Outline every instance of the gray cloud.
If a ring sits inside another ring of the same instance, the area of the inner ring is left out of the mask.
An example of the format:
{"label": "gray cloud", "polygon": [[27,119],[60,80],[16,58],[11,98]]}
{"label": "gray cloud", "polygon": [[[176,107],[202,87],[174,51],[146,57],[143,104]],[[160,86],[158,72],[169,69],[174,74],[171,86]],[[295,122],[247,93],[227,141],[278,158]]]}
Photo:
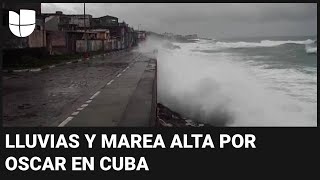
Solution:
{"label": "gray cloud", "polygon": [[[193,3],[176,4],[152,3],[147,4],[139,3],[86,3],[86,12],[96,17],[107,15],[117,16],[121,21],[124,20],[136,29],[140,23],[143,29],[162,33],[165,32],[170,32],[184,34],[197,33],[202,36],[211,37],[250,36],[305,35],[313,35],[317,34],[317,4],[313,4],[275,3],[276,4],[268,3],[215,3],[207,4],[201,3],[197,4]],[[42,3],[42,12],[53,12],[60,10],[66,13],[83,13],[83,3],[65,3],[61,4],[55,3],[51,4],[47,3]]]}

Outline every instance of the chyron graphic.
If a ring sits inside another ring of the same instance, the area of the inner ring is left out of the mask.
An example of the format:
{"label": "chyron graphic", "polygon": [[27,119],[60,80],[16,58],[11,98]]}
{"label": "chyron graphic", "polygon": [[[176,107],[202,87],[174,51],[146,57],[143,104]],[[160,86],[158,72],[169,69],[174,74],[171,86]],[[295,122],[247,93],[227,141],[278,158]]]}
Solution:
{"label": "chyron graphic", "polygon": [[20,15],[13,11],[9,11],[9,27],[11,31],[15,36],[20,37],[26,37],[30,35],[34,30],[35,29],[36,13],[34,10],[30,10],[22,9],[20,11]]}

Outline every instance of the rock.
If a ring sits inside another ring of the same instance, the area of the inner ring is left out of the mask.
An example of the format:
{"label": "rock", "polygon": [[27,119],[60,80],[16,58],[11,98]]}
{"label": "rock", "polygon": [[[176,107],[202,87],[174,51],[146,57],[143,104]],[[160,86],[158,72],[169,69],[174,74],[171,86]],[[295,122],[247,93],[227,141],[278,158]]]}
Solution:
{"label": "rock", "polygon": [[193,120],[183,117],[178,113],[171,110],[167,107],[163,105],[160,103],[158,103],[157,106],[157,121],[158,121],[160,126],[167,127],[196,127],[211,126],[207,124],[200,124],[197,122]]}

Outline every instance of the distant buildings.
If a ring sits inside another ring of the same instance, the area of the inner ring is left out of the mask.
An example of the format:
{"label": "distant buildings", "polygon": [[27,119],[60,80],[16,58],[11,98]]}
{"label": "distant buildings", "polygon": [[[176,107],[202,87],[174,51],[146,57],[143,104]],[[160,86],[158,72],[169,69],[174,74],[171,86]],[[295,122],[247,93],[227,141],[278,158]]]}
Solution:
{"label": "distant buildings", "polygon": [[91,22],[91,27],[94,28],[98,28],[102,26],[106,27],[109,26],[117,26],[119,22],[118,23],[118,18],[116,17],[111,16],[107,15],[105,16],[104,16],[97,18],[93,18]]}
{"label": "distant buildings", "polygon": [[171,33],[168,33],[166,32],[162,34],[164,38],[172,40],[182,41],[194,39],[198,39],[198,35],[197,34],[185,35],[179,35]]}
{"label": "distant buildings", "polygon": [[184,38],[189,39],[198,39],[198,38],[197,34],[191,34],[193,35],[188,35],[184,36]]}
{"label": "distant buildings", "polygon": [[137,31],[137,37],[138,41],[144,41],[146,39],[146,35],[147,35],[145,31]]}
{"label": "distant buildings", "polygon": [[90,24],[92,17],[91,15],[71,15],[63,14],[63,12],[59,11],[55,12],[57,13],[46,13],[41,15],[45,17],[45,22],[46,30],[51,31],[68,31],[73,30],[84,29],[85,26],[90,26]]}
{"label": "distant buildings", "polygon": [[173,33],[169,33],[165,32],[163,35],[168,38],[173,38],[175,35]]}

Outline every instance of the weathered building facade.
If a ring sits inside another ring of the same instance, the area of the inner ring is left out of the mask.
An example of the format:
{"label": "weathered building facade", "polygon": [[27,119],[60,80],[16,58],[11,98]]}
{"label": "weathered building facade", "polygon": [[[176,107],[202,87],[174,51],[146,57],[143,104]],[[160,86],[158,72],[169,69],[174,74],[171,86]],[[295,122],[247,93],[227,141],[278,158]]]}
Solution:
{"label": "weathered building facade", "polygon": [[144,31],[137,31],[137,36],[138,42],[143,41],[146,39],[146,32]]}
{"label": "weathered building facade", "polygon": [[84,27],[89,27],[91,22],[92,16],[92,15],[85,14],[87,15],[72,15],[62,14],[64,13],[60,11],[56,11],[56,13],[46,13],[41,15],[45,16],[45,20],[46,30],[51,31],[70,31],[77,30],[81,29],[82,30],[86,28]]}
{"label": "weathered building facade", "polygon": [[[41,13],[41,3],[1,3],[1,12],[3,15],[3,49],[6,50],[5,54],[16,54],[14,53],[7,53],[13,49],[25,50],[28,49],[40,49],[46,53],[53,55],[58,54],[68,54],[89,52],[96,51],[112,51],[125,49],[134,46],[137,42],[137,33],[124,22],[119,22],[117,17],[107,15],[102,17],[94,18],[88,14],[64,14],[60,11],[56,11],[55,13]],[[16,11],[18,14],[20,9],[28,9],[36,11],[36,24],[34,32],[26,38],[19,38],[13,35],[10,31],[8,23],[9,17],[8,18],[9,11]],[[32,53],[37,52],[33,50]],[[29,54],[21,53],[27,55]]]}
{"label": "weathered building facade", "polygon": [[118,24],[118,18],[116,17],[111,16],[107,15],[105,16],[104,16],[97,18],[92,18],[91,25],[92,28],[98,28],[102,26],[104,27],[111,26],[117,26]]}

